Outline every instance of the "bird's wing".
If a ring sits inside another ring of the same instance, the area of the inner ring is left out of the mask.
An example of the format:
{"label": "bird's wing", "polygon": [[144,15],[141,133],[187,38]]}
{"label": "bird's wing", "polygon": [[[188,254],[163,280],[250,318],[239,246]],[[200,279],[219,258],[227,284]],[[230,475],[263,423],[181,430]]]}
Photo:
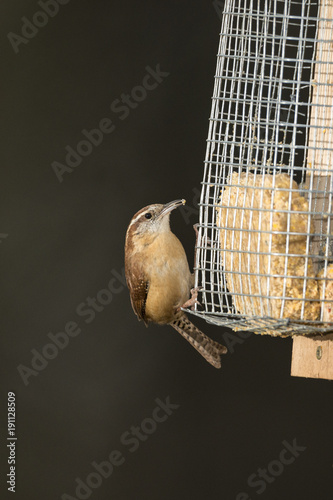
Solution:
{"label": "bird's wing", "polygon": [[127,276],[127,280],[128,286],[130,292],[130,296],[132,307],[139,320],[143,320],[147,325],[147,319],[145,313],[145,309],[149,286],[149,282],[142,273],[139,268],[133,267]]}

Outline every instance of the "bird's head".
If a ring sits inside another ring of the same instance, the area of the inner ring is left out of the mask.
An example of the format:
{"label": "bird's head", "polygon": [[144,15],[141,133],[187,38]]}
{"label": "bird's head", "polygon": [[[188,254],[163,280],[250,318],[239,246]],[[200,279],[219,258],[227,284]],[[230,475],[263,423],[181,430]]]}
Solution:
{"label": "bird's head", "polygon": [[131,238],[151,237],[153,238],[159,234],[170,230],[169,219],[171,211],[185,204],[187,202],[183,199],[179,199],[165,204],[154,204],[144,207],[134,215],[129,225],[127,232],[126,239]]}

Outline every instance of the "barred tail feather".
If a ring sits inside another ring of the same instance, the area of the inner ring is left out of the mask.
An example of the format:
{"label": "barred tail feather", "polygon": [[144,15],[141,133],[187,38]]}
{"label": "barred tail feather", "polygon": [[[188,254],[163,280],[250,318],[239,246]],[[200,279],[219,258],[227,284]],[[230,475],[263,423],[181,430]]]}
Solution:
{"label": "barred tail feather", "polygon": [[178,332],[215,368],[221,368],[220,355],[227,353],[227,348],[211,339],[202,332],[189,320],[185,314],[180,314],[170,325]]}

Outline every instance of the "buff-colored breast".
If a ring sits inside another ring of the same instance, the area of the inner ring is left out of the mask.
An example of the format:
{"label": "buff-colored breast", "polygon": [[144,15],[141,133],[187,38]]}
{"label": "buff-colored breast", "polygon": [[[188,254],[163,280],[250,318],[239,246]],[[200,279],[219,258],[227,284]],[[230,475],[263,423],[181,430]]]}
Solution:
{"label": "buff-colored breast", "polygon": [[147,253],[146,258],[146,272],[149,282],[149,289],[145,309],[147,320],[162,324],[168,323],[172,321],[177,307],[179,307],[189,298],[192,279],[184,249],[177,237],[171,231],[159,234],[143,253]]}

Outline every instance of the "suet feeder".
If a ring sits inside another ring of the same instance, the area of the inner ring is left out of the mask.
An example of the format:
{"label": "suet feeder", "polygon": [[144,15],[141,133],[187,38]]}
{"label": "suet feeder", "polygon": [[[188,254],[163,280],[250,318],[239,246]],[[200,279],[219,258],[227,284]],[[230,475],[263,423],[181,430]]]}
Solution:
{"label": "suet feeder", "polygon": [[195,274],[196,286],[201,287],[199,299],[203,307],[196,306],[193,313],[212,323],[234,329],[276,336],[293,336],[292,375],[333,379],[333,222],[332,205],[333,183],[333,0],[226,0],[223,12],[201,194]]}

